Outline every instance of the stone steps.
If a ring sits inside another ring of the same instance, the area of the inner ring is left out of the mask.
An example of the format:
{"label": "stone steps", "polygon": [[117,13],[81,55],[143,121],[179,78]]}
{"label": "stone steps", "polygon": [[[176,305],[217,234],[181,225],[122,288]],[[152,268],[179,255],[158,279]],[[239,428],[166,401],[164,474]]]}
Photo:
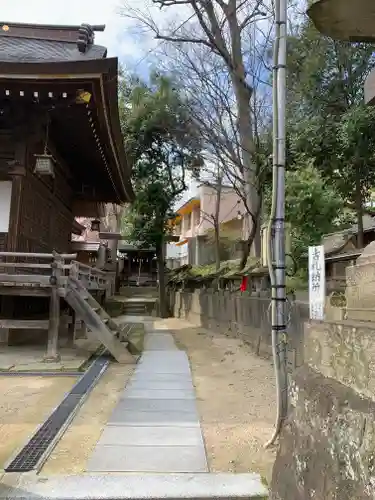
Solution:
{"label": "stone steps", "polygon": [[22,475],[17,479],[13,477],[7,485],[7,474],[1,482],[0,499],[13,500],[19,500],[27,498],[38,498],[42,500],[85,500],[89,498],[93,500],[175,500],[179,499],[196,500],[224,500],[251,499],[264,500],[268,498],[268,492],[259,475],[250,473],[241,474],[221,473],[201,473],[197,474],[131,474],[101,475],[86,474],[78,476],[50,476],[46,477]]}

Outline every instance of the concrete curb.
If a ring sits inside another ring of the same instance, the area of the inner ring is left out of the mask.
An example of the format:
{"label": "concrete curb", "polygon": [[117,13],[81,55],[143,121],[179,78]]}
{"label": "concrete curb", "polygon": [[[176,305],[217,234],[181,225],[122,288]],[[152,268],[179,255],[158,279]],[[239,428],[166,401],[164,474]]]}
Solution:
{"label": "concrete curb", "polygon": [[168,500],[186,499],[191,500],[202,500],[213,499],[218,500],[253,499],[264,500],[268,498],[268,492],[258,474],[201,473],[199,474],[139,474],[99,475],[32,477],[23,475],[10,483],[4,480],[0,483],[0,499],[15,500],[37,499],[44,500],[153,500],[159,499]]}

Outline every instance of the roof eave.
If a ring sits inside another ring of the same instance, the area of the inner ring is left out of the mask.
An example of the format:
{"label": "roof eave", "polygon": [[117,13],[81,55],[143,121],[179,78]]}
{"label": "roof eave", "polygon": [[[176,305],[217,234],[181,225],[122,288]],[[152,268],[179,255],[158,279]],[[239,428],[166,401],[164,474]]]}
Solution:
{"label": "roof eave", "polygon": [[102,82],[101,87],[102,93],[101,98],[103,106],[105,110],[110,109],[109,118],[107,121],[109,140],[113,147],[112,148],[113,157],[111,161],[112,165],[116,165],[117,175],[119,182],[117,186],[119,202],[123,203],[133,201],[135,196],[130,180],[131,174],[131,168],[127,161],[122,137],[118,106],[117,85],[118,63],[117,58],[106,58],[102,59],[95,59],[83,61],[55,62],[39,62],[35,63],[15,62],[0,62],[0,78],[12,80],[19,78],[32,78],[38,80],[60,78],[72,79],[72,77],[92,79],[98,79]]}

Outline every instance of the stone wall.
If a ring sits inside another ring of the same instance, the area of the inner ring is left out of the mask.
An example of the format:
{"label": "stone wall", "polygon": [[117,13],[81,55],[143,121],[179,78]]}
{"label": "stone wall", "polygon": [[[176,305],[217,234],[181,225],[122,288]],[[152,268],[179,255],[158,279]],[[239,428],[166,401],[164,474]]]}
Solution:
{"label": "stone wall", "polygon": [[271,500],[362,500],[375,498],[375,324],[348,321],[307,323],[305,330],[304,353],[305,363],[291,375],[290,392],[290,411],[282,432],[279,448],[273,472]]}
{"label": "stone wall", "polygon": [[[270,313],[270,299],[266,298],[246,296],[226,291],[196,290],[192,292],[170,291],[170,303],[171,311],[175,317],[183,318],[196,325],[224,334],[240,337],[251,346],[256,354],[265,357],[272,356]],[[289,341],[291,368],[303,364],[303,324],[308,318],[309,311],[307,303],[295,301],[291,303],[289,331]]]}

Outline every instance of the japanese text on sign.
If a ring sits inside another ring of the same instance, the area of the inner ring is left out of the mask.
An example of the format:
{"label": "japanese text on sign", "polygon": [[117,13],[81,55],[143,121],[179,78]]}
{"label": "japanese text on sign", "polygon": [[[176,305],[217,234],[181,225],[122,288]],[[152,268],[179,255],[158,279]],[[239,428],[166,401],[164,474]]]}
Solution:
{"label": "japanese text on sign", "polygon": [[313,246],[309,248],[309,295],[310,315],[310,319],[320,320],[324,320],[325,292],[325,271],[324,248],[323,246]]}

